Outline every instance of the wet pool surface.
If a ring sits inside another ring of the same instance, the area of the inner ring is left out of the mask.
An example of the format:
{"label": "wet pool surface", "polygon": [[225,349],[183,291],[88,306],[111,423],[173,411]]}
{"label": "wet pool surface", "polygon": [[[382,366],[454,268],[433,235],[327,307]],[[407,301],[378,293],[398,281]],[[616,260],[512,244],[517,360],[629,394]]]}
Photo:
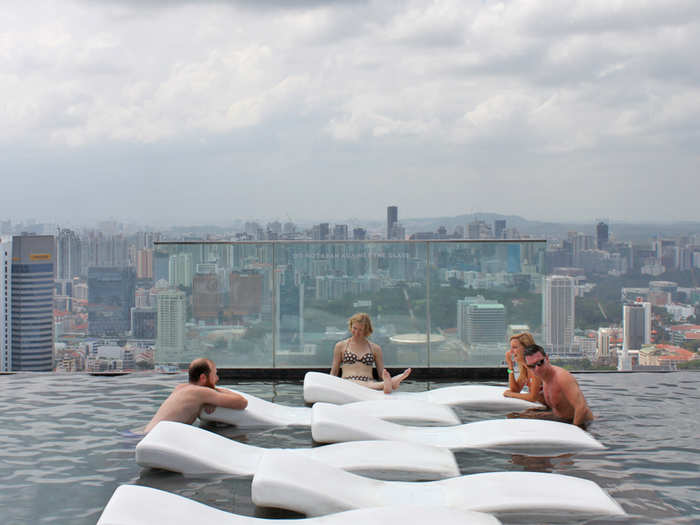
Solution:
{"label": "wet pool surface", "polygon": [[[249,478],[218,477],[192,479],[177,474],[140,468],[134,461],[134,448],[139,439],[128,435],[128,430],[146,424],[176,383],[187,381],[185,373],[172,376],[144,373],[113,377],[96,377],[80,374],[20,374],[0,376],[0,523],[5,524],[95,524],[115,488],[122,484],[138,484],[165,490],[230,512],[257,517],[301,517],[293,513],[256,508],[251,499]],[[477,451],[460,452],[456,455],[462,474],[496,471],[540,471],[569,475],[594,480],[621,504],[630,517],[611,520],[588,520],[591,524],[614,523],[683,524],[700,523],[700,464],[698,415],[700,404],[700,372],[669,373],[583,374],[576,376],[597,418],[588,430],[609,449],[551,458],[542,458]],[[233,439],[261,447],[313,447],[309,428],[294,427],[244,431],[233,427],[209,426],[204,427]],[[257,382],[233,382],[226,385],[276,403],[297,406],[303,404],[302,382]],[[457,410],[463,422],[505,417],[503,413]],[[416,391],[458,383],[406,382],[403,389]]]}

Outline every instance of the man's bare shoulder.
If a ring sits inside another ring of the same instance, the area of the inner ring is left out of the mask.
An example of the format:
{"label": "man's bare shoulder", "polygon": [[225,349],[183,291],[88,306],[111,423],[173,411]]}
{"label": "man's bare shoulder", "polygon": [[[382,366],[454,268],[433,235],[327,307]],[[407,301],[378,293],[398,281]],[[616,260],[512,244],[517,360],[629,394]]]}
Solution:
{"label": "man's bare shoulder", "polygon": [[578,384],[575,378],[571,372],[562,367],[554,366],[552,367],[555,369],[557,382],[561,384],[566,384],[573,383]]}

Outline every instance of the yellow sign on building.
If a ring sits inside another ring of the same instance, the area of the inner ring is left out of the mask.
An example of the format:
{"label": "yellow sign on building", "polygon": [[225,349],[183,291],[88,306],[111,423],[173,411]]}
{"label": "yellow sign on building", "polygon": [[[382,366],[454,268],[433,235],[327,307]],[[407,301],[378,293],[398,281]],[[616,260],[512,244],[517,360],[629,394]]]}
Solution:
{"label": "yellow sign on building", "polygon": [[51,254],[43,253],[39,253],[35,254],[30,254],[30,260],[33,261],[47,260],[51,260]]}

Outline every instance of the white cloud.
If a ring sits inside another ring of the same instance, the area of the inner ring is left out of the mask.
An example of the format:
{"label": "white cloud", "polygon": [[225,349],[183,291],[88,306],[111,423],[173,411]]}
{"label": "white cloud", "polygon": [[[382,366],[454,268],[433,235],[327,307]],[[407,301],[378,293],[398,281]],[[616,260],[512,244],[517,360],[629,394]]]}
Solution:
{"label": "white cloud", "polygon": [[[646,1],[591,0],[480,2],[459,0],[391,2],[302,2],[258,5],[250,2],[52,2],[5,2],[0,11],[0,147],[42,148],[78,156],[85,152],[126,146],[160,148],[172,143],[228,144],[210,158],[222,159],[212,170],[229,172],[227,148],[232,146],[260,155],[246,160],[252,171],[287,170],[291,159],[309,179],[346,162],[347,151],[364,160],[368,173],[376,169],[377,192],[392,188],[388,166],[400,166],[407,157],[416,165],[431,162],[443,166],[445,179],[459,185],[467,164],[484,148],[515,150],[525,159],[517,168],[568,155],[615,156],[614,147],[643,152],[656,148],[672,167],[680,156],[693,154],[687,144],[698,135],[700,66],[694,50],[700,48],[700,4],[692,0]],[[505,155],[495,154],[488,166],[504,181],[513,167]],[[684,176],[691,161],[678,164],[679,176]],[[586,168],[570,169],[572,179]],[[418,193],[431,189],[428,181]],[[323,162],[319,150],[330,155]]]}

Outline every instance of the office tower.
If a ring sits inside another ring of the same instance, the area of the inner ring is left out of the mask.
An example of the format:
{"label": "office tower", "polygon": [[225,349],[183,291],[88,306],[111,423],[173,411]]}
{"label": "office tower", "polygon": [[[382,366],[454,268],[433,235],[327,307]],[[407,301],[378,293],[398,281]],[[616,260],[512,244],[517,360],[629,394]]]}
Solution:
{"label": "office tower", "polygon": [[358,227],[353,229],[353,240],[366,240],[366,236],[367,232],[366,229]]}
{"label": "office tower", "polygon": [[494,239],[501,239],[505,238],[506,224],[506,220],[504,219],[494,220]]}
{"label": "office tower", "polygon": [[504,345],[506,334],[505,309],[503,305],[491,300],[486,300],[480,296],[466,298],[457,302],[457,313],[458,317],[457,326],[459,339],[469,345]]}
{"label": "office tower", "polygon": [[166,253],[158,251],[153,252],[153,267],[152,274],[154,283],[160,280],[164,280],[167,282],[169,279],[169,260],[170,256]]}
{"label": "office tower", "polygon": [[137,232],[136,237],[136,250],[145,249],[153,249],[155,242],[159,241],[161,236],[160,232],[154,232],[147,231],[143,232]]}
{"label": "office tower", "polygon": [[330,234],[330,227],[329,223],[321,223],[312,227],[312,240],[329,240]]}
{"label": "office tower", "polygon": [[71,280],[75,277],[81,275],[81,259],[82,255],[81,240],[77,233],[69,229],[59,229],[56,241],[56,280]]}
{"label": "office tower", "polygon": [[51,371],[53,367],[54,333],[53,304],[53,296],[55,273],[55,236],[16,236],[12,238],[11,284],[11,366],[13,371]]}
{"label": "office tower", "polygon": [[[193,277],[192,286],[192,315],[195,321],[203,321],[212,324],[218,320],[222,312],[222,303],[221,305],[222,291],[216,273],[198,273]],[[201,263],[198,268],[202,266]]]}
{"label": "office tower", "polygon": [[[229,305],[232,315],[237,316],[255,316],[260,314],[262,309],[262,301],[264,293],[264,282],[263,275],[259,273],[232,272],[229,276]],[[269,298],[269,293],[264,295]]]}
{"label": "office tower", "polygon": [[479,220],[476,220],[471,223],[467,224],[467,239],[488,239],[492,237],[492,231],[490,226],[483,221]]}
{"label": "office tower", "polygon": [[167,362],[178,361],[182,359],[184,350],[186,313],[186,296],[184,292],[170,289],[159,293],[157,297],[156,350],[155,361],[160,362]]}
{"label": "office tower", "polygon": [[136,306],[131,309],[131,316],[132,336],[137,339],[144,339],[155,340],[157,335],[156,328],[157,310],[155,307],[145,306]]}
{"label": "office tower", "polygon": [[394,229],[398,222],[398,206],[387,206],[387,222],[386,239],[394,239]]}
{"label": "office tower", "polygon": [[348,226],[344,224],[338,224],[334,226],[332,240],[348,240]]}
{"label": "office tower", "polygon": [[466,315],[464,331],[467,343],[472,344],[502,345],[505,340],[505,310],[503,304],[473,304],[466,307]]}
{"label": "office tower", "polygon": [[130,312],[135,302],[135,273],[133,268],[101,267],[90,267],[88,271],[88,330],[90,336],[116,336],[123,335],[131,329],[130,324],[131,319]]}
{"label": "office tower", "polygon": [[637,350],[641,349],[645,338],[645,307],[640,303],[632,303],[623,305],[623,349],[630,350]]}
{"label": "office tower", "polygon": [[153,249],[141,249],[137,251],[136,262],[136,276],[140,279],[153,279]]}
{"label": "office tower", "polygon": [[11,271],[12,245],[11,240],[0,238],[0,372],[8,372],[12,370],[12,357],[11,334],[12,325],[11,294],[11,279],[12,275]]}
{"label": "office tower", "polygon": [[547,351],[555,355],[565,355],[572,352],[575,321],[575,281],[573,277],[560,275],[553,275],[545,278],[543,297],[543,319],[544,341]]}
{"label": "office tower", "polygon": [[169,257],[169,266],[168,279],[170,286],[175,287],[179,286],[188,288],[191,287],[194,271],[192,254],[188,253],[177,253]]}
{"label": "office tower", "polygon": [[606,249],[609,239],[609,229],[607,224],[601,221],[596,226],[596,245],[597,249],[602,250]]}

